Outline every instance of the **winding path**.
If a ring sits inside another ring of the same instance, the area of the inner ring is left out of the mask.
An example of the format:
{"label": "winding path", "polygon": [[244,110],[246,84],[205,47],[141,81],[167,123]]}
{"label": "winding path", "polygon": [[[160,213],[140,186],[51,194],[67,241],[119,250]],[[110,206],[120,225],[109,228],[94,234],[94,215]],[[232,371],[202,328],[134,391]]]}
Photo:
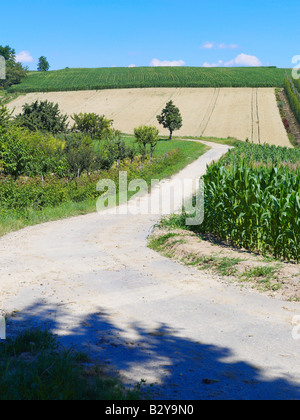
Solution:
{"label": "winding path", "polygon": [[[8,325],[8,335],[26,326],[46,324],[61,337],[63,343],[78,345],[91,354],[93,358],[116,368],[128,383],[135,383],[143,379],[152,384],[152,399],[298,399],[300,395],[300,369],[299,358],[300,342],[293,339],[293,318],[300,314],[300,304],[279,301],[228,283],[220,278],[181,265],[159,255],[147,247],[147,237],[160,215],[114,215],[111,210],[100,214],[93,214],[27,228],[0,238],[0,308],[8,312],[19,311]],[[176,179],[197,178],[205,172],[206,164],[219,157],[227,150],[226,146],[209,143],[212,149],[177,175]],[[164,187],[170,187],[175,183],[173,179],[164,181]]]}

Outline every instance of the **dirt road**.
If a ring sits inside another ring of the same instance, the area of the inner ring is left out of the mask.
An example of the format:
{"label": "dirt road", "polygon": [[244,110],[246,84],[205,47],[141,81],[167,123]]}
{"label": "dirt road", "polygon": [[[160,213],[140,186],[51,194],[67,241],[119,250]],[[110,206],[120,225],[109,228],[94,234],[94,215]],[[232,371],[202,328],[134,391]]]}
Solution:
{"label": "dirt road", "polygon": [[[275,300],[250,290],[227,283],[222,279],[173,262],[147,248],[147,237],[160,215],[114,215],[111,210],[101,214],[94,214],[32,227],[8,235],[0,239],[0,307],[8,312],[19,311],[8,326],[8,335],[25,326],[46,325],[59,335],[65,344],[74,344],[89,352],[93,358],[117,369],[127,383],[134,383],[143,379],[152,385],[152,399],[298,399],[300,395],[299,342],[293,322],[300,313],[300,304]],[[205,172],[206,163],[221,156],[226,150],[225,146],[211,144],[212,150],[177,175],[177,179],[197,178]],[[164,188],[174,185],[174,179],[164,182]]]}
{"label": "dirt road", "polygon": [[175,134],[181,136],[199,136],[224,138],[233,137],[243,141],[247,138],[256,143],[267,143],[290,147],[290,143],[279,113],[273,88],[261,88],[257,89],[247,88],[150,88],[148,89],[122,89],[95,91],[32,93],[22,96],[9,104],[10,109],[15,108],[15,113],[20,113],[24,104],[39,100],[47,100],[59,104],[61,110],[68,115],[81,112],[95,112],[114,120],[114,127],[125,133],[132,134],[136,126],[143,125],[156,125],[162,135],[168,135],[168,131],[160,126],[157,121],[156,116],[161,112],[167,101],[172,100],[179,108],[183,117],[183,127]]}

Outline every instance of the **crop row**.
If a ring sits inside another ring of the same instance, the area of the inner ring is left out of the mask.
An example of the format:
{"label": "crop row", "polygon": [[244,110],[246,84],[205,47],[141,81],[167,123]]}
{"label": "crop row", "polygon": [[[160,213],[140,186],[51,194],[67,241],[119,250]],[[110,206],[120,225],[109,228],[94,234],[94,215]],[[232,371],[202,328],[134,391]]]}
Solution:
{"label": "crop row", "polygon": [[298,80],[294,80],[292,79],[287,75],[286,74],[285,79],[284,88],[290,104],[292,110],[296,118],[300,125],[300,92],[299,94],[300,88],[300,84]]}
{"label": "crop row", "polygon": [[204,178],[205,182],[205,218],[203,224],[195,228],[197,232],[211,233],[224,240],[243,248],[261,253],[271,254],[275,257],[299,262],[300,258],[300,153],[286,149],[259,145],[246,144],[238,146],[218,162],[210,165]]}

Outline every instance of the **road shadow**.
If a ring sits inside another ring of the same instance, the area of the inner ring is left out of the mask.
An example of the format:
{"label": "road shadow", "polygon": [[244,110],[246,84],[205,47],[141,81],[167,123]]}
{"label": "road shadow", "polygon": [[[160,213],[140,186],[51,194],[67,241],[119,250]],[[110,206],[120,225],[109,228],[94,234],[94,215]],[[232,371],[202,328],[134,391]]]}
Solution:
{"label": "road shadow", "polygon": [[[242,360],[232,362],[234,355],[230,348],[223,348],[207,343],[193,341],[189,337],[184,337],[169,326],[163,323],[154,330],[149,331],[141,325],[132,324],[126,329],[115,325],[113,316],[99,307],[95,313],[72,319],[72,314],[69,308],[48,305],[42,302],[37,302],[30,307],[8,319],[7,326],[7,338],[12,338],[24,329],[40,327],[57,334],[62,345],[86,352],[90,355],[94,363],[103,364],[113,372],[119,372],[125,385],[133,385],[147,378],[144,390],[147,399],[161,400],[298,400],[300,396],[300,383],[294,383],[287,378],[266,379],[260,369]],[[60,322],[66,320],[64,324]]]}

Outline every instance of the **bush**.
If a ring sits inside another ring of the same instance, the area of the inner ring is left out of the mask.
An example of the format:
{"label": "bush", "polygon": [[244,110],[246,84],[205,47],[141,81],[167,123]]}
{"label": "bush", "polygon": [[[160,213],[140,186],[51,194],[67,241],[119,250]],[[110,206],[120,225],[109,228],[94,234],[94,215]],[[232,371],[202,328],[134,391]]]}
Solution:
{"label": "bush", "polygon": [[134,129],[134,133],[136,140],[136,141],[140,147],[144,159],[147,151],[147,144],[150,148],[150,157],[152,157],[156,146],[158,142],[158,139],[159,131],[156,127],[150,126],[141,126]]}
{"label": "bush", "polygon": [[55,207],[67,202],[81,202],[85,200],[97,199],[101,194],[97,190],[97,184],[102,179],[110,179],[114,181],[118,189],[119,179],[119,169],[123,171],[127,171],[128,175],[128,182],[137,178],[141,178],[150,184],[152,179],[157,178],[157,174],[163,172],[166,168],[175,164],[180,157],[180,153],[177,149],[162,156],[158,157],[150,161],[145,162],[142,168],[140,159],[136,159],[132,165],[125,161],[121,163],[119,168],[114,167],[108,170],[103,170],[91,175],[85,174],[78,178],[59,178],[53,175],[47,175],[42,181],[41,177],[21,177],[17,179],[8,176],[4,179],[0,180],[0,199],[1,205],[0,214],[9,210],[25,212],[29,209],[41,210],[46,207]]}
{"label": "bush", "polygon": [[12,112],[9,112],[7,108],[4,104],[1,103],[1,99],[0,102],[0,130],[4,131],[5,130],[6,130],[11,122],[12,116]]}
{"label": "bush", "polygon": [[37,101],[31,104],[25,104],[23,107],[23,113],[19,114],[15,119],[15,123],[19,126],[25,127],[32,131],[38,131],[49,132],[55,134],[66,132],[68,129],[68,125],[67,120],[69,116],[61,114],[58,104],[54,104],[50,102],[46,101]]}
{"label": "bush", "polygon": [[71,118],[75,121],[71,131],[82,133],[89,136],[93,139],[97,139],[100,140],[108,137],[113,134],[112,124],[112,120],[105,118],[105,116],[101,116],[94,113],[82,113],[78,114],[74,114]]}
{"label": "bush", "polygon": [[54,173],[62,177],[68,169],[68,165],[63,153],[65,143],[49,135],[38,132],[33,133],[25,129],[15,127],[11,127],[4,133],[0,134],[0,174],[12,176],[16,178],[20,176],[29,176],[44,175],[48,173]]}
{"label": "bush", "polygon": [[72,176],[80,176],[83,171],[90,171],[94,160],[93,143],[91,138],[83,134],[77,133],[65,135],[65,152],[66,160],[69,166],[69,171]]}

